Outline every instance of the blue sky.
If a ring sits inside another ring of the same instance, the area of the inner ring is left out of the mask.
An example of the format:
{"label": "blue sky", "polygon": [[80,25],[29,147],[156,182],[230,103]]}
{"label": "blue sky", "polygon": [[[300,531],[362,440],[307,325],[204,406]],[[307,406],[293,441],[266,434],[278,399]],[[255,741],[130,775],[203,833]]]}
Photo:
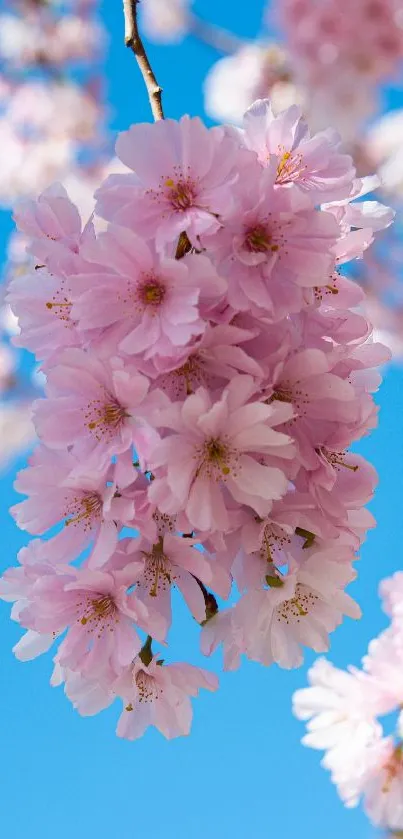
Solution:
{"label": "blue sky", "polygon": [[[210,836],[222,839],[338,839],[341,835],[365,839],[375,834],[360,810],[344,810],[325,772],[319,767],[319,754],[305,749],[299,743],[303,728],[291,715],[291,693],[306,683],[306,668],[289,673],[274,667],[268,670],[246,662],[238,673],[223,675],[218,694],[204,694],[194,703],[195,716],[191,737],[168,743],[154,731],[132,744],[118,740],[113,733],[119,709],[113,708],[94,718],[82,719],[73,710],[60,690],[49,688],[50,656],[24,665],[14,660],[10,649],[20,635],[19,627],[9,621],[9,605],[0,603],[0,652],[2,684],[0,694],[2,822],[1,835],[10,839],[108,839],[205,839]],[[391,366],[386,372],[380,396],[380,428],[360,445],[360,452],[374,463],[380,473],[380,486],[372,509],[379,523],[363,548],[358,580],[350,590],[362,605],[364,615],[360,623],[346,622],[334,636],[330,657],[337,665],[358,664],[370,638],[387,624],[377,597],[377,581],[400,567],[403,538],[402,496],[403,476],[403,371]],[[201,82],[215,54],[207,48],[188,40],[181,48],[151,46],[149,52],[163,87],[166,115],[178,118],[183,112],[202,114]],[[118,0],[104,0],[102,13],[112,39],[107,66],[112,130],[125,129],[131,122],[149,119],[148,102],[132,55],[122,47],[122,25]],[[245,35],[252,35],[259,29],[261,0],[235,4],[229,0],[205,0],[198,5],[200,13]],[[2,538],[1,567],[11,565],[25,538],[15,527],[6,510],[17,499],[12,488],[13,470],[1,479],[0,531]],[[173,639],[182,655],[202,664],[195,628],[185,618],[180,606]],[[12,225],[5,214],[0,217],[0,236],[2,249]],[[211,665],[218,670],[220,659],[217,655]]]}

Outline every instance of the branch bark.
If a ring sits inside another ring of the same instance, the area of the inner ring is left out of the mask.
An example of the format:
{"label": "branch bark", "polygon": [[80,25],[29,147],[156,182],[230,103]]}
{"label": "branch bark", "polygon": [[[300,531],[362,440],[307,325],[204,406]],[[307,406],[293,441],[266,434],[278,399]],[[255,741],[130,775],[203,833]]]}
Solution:
{"label": "branch bark", "polygon": [[158,83],[150,63],[138,30],[137,13],[137,6],[140,0],[123,0],[123,6],[125,26],[125,45],[132,50],[142,74],[147,91],[153,116],[155,121],[164,119],[162,103],[162,89]]}

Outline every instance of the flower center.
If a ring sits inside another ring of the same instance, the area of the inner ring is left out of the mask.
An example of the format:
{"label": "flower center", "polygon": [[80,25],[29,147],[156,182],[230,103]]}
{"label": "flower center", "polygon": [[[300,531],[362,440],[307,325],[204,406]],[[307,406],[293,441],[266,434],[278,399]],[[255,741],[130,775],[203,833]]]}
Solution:
{"label": "flower center", "polygon": [[205,447],[205,452],[207,460],[213,467],[217,467],[222,473],[224,475],[228,475],[230,472],[231,453],[227,444],[220,439],[213,438],[206,442]]}
{"label": "flower center", "polygon": [[90,530],[95,520],[102,518],[102,508],[103,506],[101,496],[97,493],[89,493],[79,497],[75,497],[69,505],[65,526],[74,525],[83,525],[85,530]]}
{"label": "flower center", "polygon": [[181,212],[185,211],[194,205],[197,194],[196,186],[192,179],[188,178],[180,178],[176,180],[168,177],[164,182],[164,186],[166,190],[166,196],[171,205],[174,210]]}
{"label": "flower center", "polygon": [[321,448],[316,449],[316,453],[320,456],[324,457],[330,465],[334,467],[336,471],[340,471],[340,467],[345,468],[355,472],[359,469],[358,465],[349,464],[344,461],[348,452],[336,452],[328,450],[324,447],[319,447]]}
{"label": "flower center", "polygon": [[294,417],[287,421],[289,423],[294,423],[298,417],[304,416],[306,413],[307,407],[310,403],[307,393],[301,388],[299,379],[294,382],[285,381],[278,383],[268,401],[269,404],[276,400],[285,403],[294,405]]}
{"label": "flower center", "polygon": [[111,397],[111,402],[102,402],[102,400],[94,400],[89,404],[85,417],[87,427],[99,441],[106,436],[110,440],[114,438],[119,429],[123,424],[128,415],[126,409]]}
{"label": "flower center", "polygon": [[160,283],[156,278],[150,277],[139,286],[138,291],[138,296],[141,302],[147,306],[159,306],[163,301],[165,296],[166,290],[165,286]]}
{"label": "flower center", "polygon": [[171,565],[162,550],[162,540],[156,545],[154,545],[151,553],[143,553],[146,559],[144,571],[144,577],[150,597],[157,597],[159,593],[167,590],[171,585],[173,577],[171,571]]}
{"label": "flower center", "polygon": [[293,394],[290,388],[284,387],[280,385],[275,390],[268,401],[271,402],[275,401],[279,401],[285,403],[292,404],[294,400]]}
{"label": "flower center", "polygon": [[[98,639],[106,627],[112,632],[118,622],[119,622],[118,613],[115,602],[110,595],[101,594],[94,598],[86,597],[85,601],[78,604],[80,611],[79,621],[83,626],[87,626],[90,631],[97,631]],[[80,610],[84,604],[84,611]]]}
{"label": "flower center", "polygon": [[283,621],[287,624],[296,622],[299,623],[302,617],[306,617],[309,613],[316,605],[319,599],[312,591],[305,586],[297,583],[294,597],[282,603],[278,608],[277,621]]}
{"label": "flower center", "polygon": [[246,228],[244,243],[246,250],[252,253],[263,253],[268,251],[275,252],[279,251],[279,245],[273,241],[272,235],[264,224],[258,224],[253,227]]}
{"label": "flower center", "polygon": [[287,533],[280,526],[269,523],[264,526],[260,549],[260,554],[261,558],[269,563],[273,563],[272,551],[283,549],[286,544],[290,544],[291,540]]}
{"label": "flower center", "polygon": [[302,173],[306,167],[303,164],[303,159],[300,153],[293,155],[292,152],[285,151],[279,146],[278,153],[281,156],[277,168],[276,182],[282,184],[294,181],[300,178]]}
{"label": "flower center", "polygon": [[205,383],[206,378],[204,374],[203,361],[198,354],[194,353],[188,357],[184,364],[169,373],[164,375],[161,379],[160,386],[164,389],[169,388],[173,390],[176,397],[186,396],[191,395],[198,386]]}
{"label": "flower center", "polygon": [[70,313],[72,305],[71,301],[66,298],[62,301],[57,301],[55,297],[54,300],[46,302],[46,308],[50,310],[55,314],[58,319],[65,321],[70,321]]}
{"label": "flower center", "polygon": [[112,403],[104,406],[103,419],[106,424],[115,426],[119,425],[121,421],[125,415],[124,409],[117,403]]}
{"label": "flower center", "polygon": [[[153,702],[160,696],[161,690],[156,680],[148,673],[140,668],[136,674],[134,681],[138,692],[138,702]],[[128,706],[125,710],[133,710],[133,708]]]}
{"label": "flower center", "polygon": [[56,292],[50,300],[45,302],[46,308],[67,326],[71,326],[72,324],[70,316],[72,305],[70,298],[70,289],[65,289],[63,280],[61,283],[61,287]]}
{"label": "flower center", "polygon": [[206,450],[209,461],[220,463],[226,456],[227,452],[227,447],[223,444],[221,440],[215,439],[210,439],[206,444]]}
{"label": "flower center", "polygon": [[196,448],[194,457],[200,461],[194,479],[196,479],[201,473],[208,478],[218,481],[223,480],[231,473],[235,474],[237,462],[239,455],[237,451],[231,448],[229,441],[224,438],[213,437],[207,440],[200,446]]}
{"label": "flower center", "polygon": [[321,303],[326,296],[332,295],[334,296],[339,294],[339,290],[337,286],[338,276],[336,273],[331,279],[329,283],[323,286],[315,286],[313,290],[315,299],[317,302]]}

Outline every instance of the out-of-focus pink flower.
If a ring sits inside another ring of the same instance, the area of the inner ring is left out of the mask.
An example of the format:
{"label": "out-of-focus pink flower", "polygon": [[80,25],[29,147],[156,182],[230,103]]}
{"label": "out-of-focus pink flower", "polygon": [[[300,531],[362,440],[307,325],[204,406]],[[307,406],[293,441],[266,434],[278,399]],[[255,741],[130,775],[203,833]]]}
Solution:
{"label": "out-of-focus pink flower", "polygon": [[[403,24],[397,0],[357,0],[346,15],[340,14],[340,8],[335,0],[327,0],[311,2],[307,0],[282,0],[276,10],[283,26],[294,67],[300,79],[312,90],[320,89],[332,101],[333,92],[337,93],[340,75],[350,79],[350,88],[366,89],[387,78],[396,68],[403,55]],[[346,100],[346,109],[351,110]]]}
{"label": "out-of-focus pink flower", "polygon": [[65,15],[56,20],[41,18],[32,10],[31,14],[27,14],[24,18],[9,14],[0,14],[0,58],[24,68],[28,65],[59,65],[65,62],[86,59],[90,56],[98,53],[104,43],[104,33],[100,26],[93,21],[74,15]]}
{"label": "out-of-focus pink flower", "polygon": [[274,111],[278,112],[300,101],[301,95],[291,78],[289,64],[286,54],[277,44],[266,44],[252,43],[241,47],[238,51],[217,61],[208,72],[204,83],[205,105],[206,112],[215,119],[240,124],[245,112],[255,100],[270,97]]}
{"label": "out-of-focus pink flower", "polygon": [[190,0],[148,0],[141,7],[141,17],[144,31],[147,37],[152,41],[165,43],[170,42],[176,42],[180,40],[185,36],[188,26],[188,16]]}

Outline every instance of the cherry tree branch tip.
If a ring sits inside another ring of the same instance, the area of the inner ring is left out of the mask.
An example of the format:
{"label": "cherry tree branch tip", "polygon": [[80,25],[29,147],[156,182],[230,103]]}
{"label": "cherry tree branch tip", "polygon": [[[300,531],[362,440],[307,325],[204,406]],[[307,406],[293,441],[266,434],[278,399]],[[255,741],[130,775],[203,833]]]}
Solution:
{"label": "cherry tree branch tip", "polygon": [[130,48],[134,54],[142,75],[148,94],[152,112],[155,122],[164,118],[162,103],[162,89],[158,83],[150,63],[138,30],[137,13],[137,7],[140,0],[123,0],[123,5],[125,28],[125,45]]}

